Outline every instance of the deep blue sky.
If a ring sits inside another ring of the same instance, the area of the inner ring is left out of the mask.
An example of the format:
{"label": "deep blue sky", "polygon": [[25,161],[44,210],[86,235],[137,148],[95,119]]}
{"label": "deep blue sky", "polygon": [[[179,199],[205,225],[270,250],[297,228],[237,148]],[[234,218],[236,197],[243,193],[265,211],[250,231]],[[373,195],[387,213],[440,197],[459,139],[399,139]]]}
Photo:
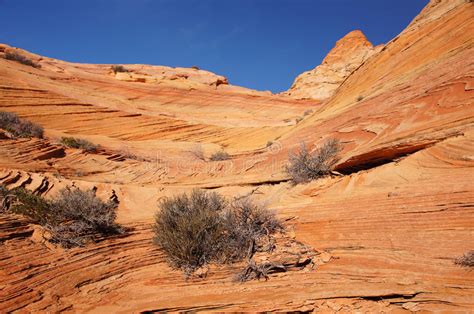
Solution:
{"label": "deep blue sky", "polygon": [[288,89],[297,75],[318,65],[337,40],[352,30],[360,28],[374,45],[387,42],[401,32],[428,2],[427,0],[184,0],[0,0],[0,42],[25,49],[46,56],[75,62],[98,63],[138,63],[189,67],[193,65],[228,77],[231,84],[239,85],[261,90],[270,90],[276,92]]}

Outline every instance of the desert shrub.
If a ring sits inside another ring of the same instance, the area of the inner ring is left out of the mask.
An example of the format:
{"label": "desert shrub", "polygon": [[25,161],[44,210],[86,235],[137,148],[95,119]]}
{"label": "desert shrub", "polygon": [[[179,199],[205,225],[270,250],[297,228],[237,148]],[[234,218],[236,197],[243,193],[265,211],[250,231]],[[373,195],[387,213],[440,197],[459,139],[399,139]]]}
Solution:
{"label": "desert shrub", "polygon": [[95,152],[98,150],[99,146],[91,142],[84,139],[77,138],[71,137],[62,137],[60,141],[61,144],[68,147],[73,148],[81,149],[87,152]]}
{"label": "desert shrub", "polygon": [[187,276],[198,268],[212,262],[222,263],[236,261],[252,255],[258,250],[267,249],[260,245],[259,241],[263,236],[268,237],[278,230],[283,230],[282,226],[273,213],[262,206],[256,205],[249,199],[244,199],[232,202],[228,201],[217,193],[194,190],[190,195],[184,194],[162,200],[159,204],[161,210],[156,213],[155,218],[154,230],[155,234],[154,241],[166,254],[171,265],[184,271]]}
{"label": "desert shrub", "polygon": [[37,68],[41,68],[41,65],[35,62],[29,58],[16,52],[7,52],[5,55],[5,59],[15,61],[25,65],[31,66]]}
{"label": "desert shrub", "polygon": [[59,243],[63,247],[81,246],[96,236],[105,236],[121,232],[120,227],[115,223],[117,203],[111,201],[105,202],[97,198],[93,190],[84,191],[76,188],[61,190],[56,198],[51,201],[50,211],[54,214],[54,219],[46,225],[52,234],[51,242]]}
{"label": "desert shrub", "polygon": [[266,146],[267,148],[273,145],[273,141],[267,141]]}
{"label": "desert shrub", "polygon": [[19,137],[32,137],[43,138],[44,131],[41,126],[30,121],[24,119],[20,119],[15,113],[5,112],[0,112],[0,128],[2,128],[13,134],[14,136]]}
{"label": "desert shrub", "polygon": [[194,64],[191,68],[195,70],[199,70],[201,69],[197,66],[195,65]]}
{"label": "desert shrub", "polygon": [[363,100],[365,98],[361,95],[360,94],[357,98],[357,100],[358,102]]}
{"label": "desert shrub", "polygon": [[213,161],[222,161],[230,159],[230,155],[227,152],[223,151],[218,151],[211,155],[210,160]]}
{"label": "desert shrub", "polygon": [[19,123],[12,126],[13,134],[19,137],[32,137],[43,138],[44,133],[44,129],[41,126],[30,121],[21,119]]}
{"label": "desert shrub", "polygon": [[306,116],[314,112],[313,111],[312,109],[309,109],[305,111],[303,115]]}
{"label": "desert shrub", "polygon": [[112,65],[111,68],[114,73],[123,72],[128,72],[130,71],[123,66],[121,65]]}
{"label": "desert shrub", "polygon": [[296,123],[298,123],[302,121],[303,119],[303,117],[297,117],[295,120]]}
{"label": "desert shrub", "polygon": [[474,267],[474,250],[471,250],[455,260],[455,264],[465,267]]}
{"label": "desert shrub", "polygon": [[[9,201],[8,206],[5,211],[23,215],[29,218],[33,222],[42,226],[49,232],[50,236],[48,240],[53,243],[57,243],[66,248],[84,245],[86,242],[95,238],[121,232],[120,226],[115,223],[117,203],[111,202],[104,202],[97,198],[94,191],[83,191],[77,188],[61,190],[56,198],[51,200],[47,200],[42,197],[22,188],[16,188],[8,191]],[[0,194],[4,194],[5,187]]]}
{"label": "desert shrub", "polygon": [[168,259],[172,266],[183,269],[186,274],[190,274],[196,269],[212,261],[218,254],[223,228],[221,217],[222,212],[226,206],[225,201],[221,196],[216,193],[208,193],[198,190],[193,190],[190,195],[182,194],[171,198],[167,198],[160,202],[161,211],[156,213],[154,229],[155,233],[154,242],[162,248],[167,255]]}
{"label": "desert shrub", "polygon": [[20,120],[18,116],[15,113],[7,112],[0,111],[0,128],[8,129],[11,125],[18,124]]}
{"label": "desert shrub", "polygon": [[300,150],[296,153],[290,153],[289,158],[289,162],[286,166],[286,171],[290,177],[294,184],[307,182],[329,174],[332,168],[338,160],[338,154],[342,149],[339,140],[335,139],[329,139],[320,147],[313,152],[312,153],[308,151],[304,143],[301,144]]}
{"label": "desert shrub", "polygon": [[[233,201],[229,207],[225,211],[222,219],[225,227],[225,245],[223,245],[223,254],[222,259],[225,261],[233,261],[248,257],[258,250],[270,250],[274,247],[269,235],[283,230],[282,225],[273,212],[261,205],[254,202],[249,198],[241,198]],[[265,243],[258,243],[263,237],[267,240]]]}

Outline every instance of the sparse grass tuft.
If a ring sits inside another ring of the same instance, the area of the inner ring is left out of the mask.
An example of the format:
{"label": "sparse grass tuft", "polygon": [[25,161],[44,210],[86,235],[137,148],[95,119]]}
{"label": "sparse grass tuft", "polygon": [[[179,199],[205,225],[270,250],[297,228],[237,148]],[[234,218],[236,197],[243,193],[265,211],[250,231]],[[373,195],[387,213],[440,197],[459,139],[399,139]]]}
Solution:
{"label": "sparse grass tuft", "polygon": [[62,137],[60,141],[61,144],[67,147],[81,149],[86,152],[90,152],[91,153],[96,152],[99,148],[99,146],[88,141],[84,139],[82,139],[71,137]]}
{"label": "sparse grass tuft", "polygon": [[20,119],[15,113],[7,112],[0,112],[0,127],[11,133],[14,137],[32,137],[43,138],[44,132],[43,128],[39,125],[32,122],[24,119]]}
{"label": "sparse grass tuft", "polygon": [[41,65],[35,62],[29,58],[23,55],[16,52],[7,52],[5,55],[5,59],[18,62],[22,64],[30,66],[36,68],[41,68]]}
{"label": "sparse grass tuft", "polygon": [[286,171],[290,177],[294,184],[303,183],[328,175],[338,160],[338,154],[342,149],[340,142],[336,139],[329,139],[320,147],[313,152],[312,153],[308,151],[304,143],[301,144],[300,150],[296,153],[290,153],[289,158],[289,162],[286,166]]}
{"label": "sparse grass tuft", "polygon": [[203,148],[201,144],[197,144],[191,148],[190,153],[195,157],[200,160],[205,161],[205,156]]}
{"label": "sparse grass tuft", "polygon": [[222,161],[230,159],[230,155],[226,152],[222,150],[222,151],[215,152],[210,158],[211,161]]}

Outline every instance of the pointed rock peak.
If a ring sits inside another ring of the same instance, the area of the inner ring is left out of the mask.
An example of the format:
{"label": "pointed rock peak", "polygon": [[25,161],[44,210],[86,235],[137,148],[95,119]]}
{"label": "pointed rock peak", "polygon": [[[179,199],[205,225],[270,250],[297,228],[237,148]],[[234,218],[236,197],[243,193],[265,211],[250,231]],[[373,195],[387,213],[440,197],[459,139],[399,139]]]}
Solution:
{"label": "pointed rock peak", "polygon": [[337,41],[335,45],[323,61],[323,64],[332,63],[340,61],[345,58],[352,55],[357,51],[362,49],[373,48],[372,44],[360,30],[354,30],[345,35],[344,37]]}
{"label": "pointed rock peak", "polygon": [[370,43],[367,39],[364,33],[360,30],[353,30],[340,39],[339,41],[352,40],[356,40],[364,42]]}

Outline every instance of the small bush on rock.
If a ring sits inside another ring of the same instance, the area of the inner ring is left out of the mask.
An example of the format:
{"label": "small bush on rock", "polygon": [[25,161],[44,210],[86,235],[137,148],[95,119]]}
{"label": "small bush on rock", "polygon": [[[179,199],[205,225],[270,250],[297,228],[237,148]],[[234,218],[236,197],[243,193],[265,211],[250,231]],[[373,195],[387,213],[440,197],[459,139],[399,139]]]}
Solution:
{"label": "small bush on rock", "polygon": [[297,153],[290,153],[289,158],[289,162],[286,167],[286,171],[290,177],[294,184],[303,183],[316,179],[329,174],[333,166],[338,162],[338,154],[342,148],[338,139],[330,139],[313,152],[309,152],[303,142],[300,149]]}
{"label": "small bush on rock", "polygon": [[474,250],[471,250],[455,260],[455,264],[459,265],[463,267],[470,267],[470,268],[474,267]]}
{"label": "small bush on rock", "polygon": [[230,155],[227,152],[223,151],[219,151],[210,156],[210,158],[211,161],[222,161],[230,159]]}
{"label": "small bush on rock", "polygon": [[123,72],[128,72],[130,71],[123,66],[121,65],[113,65],[111,68],[114,73]]}

